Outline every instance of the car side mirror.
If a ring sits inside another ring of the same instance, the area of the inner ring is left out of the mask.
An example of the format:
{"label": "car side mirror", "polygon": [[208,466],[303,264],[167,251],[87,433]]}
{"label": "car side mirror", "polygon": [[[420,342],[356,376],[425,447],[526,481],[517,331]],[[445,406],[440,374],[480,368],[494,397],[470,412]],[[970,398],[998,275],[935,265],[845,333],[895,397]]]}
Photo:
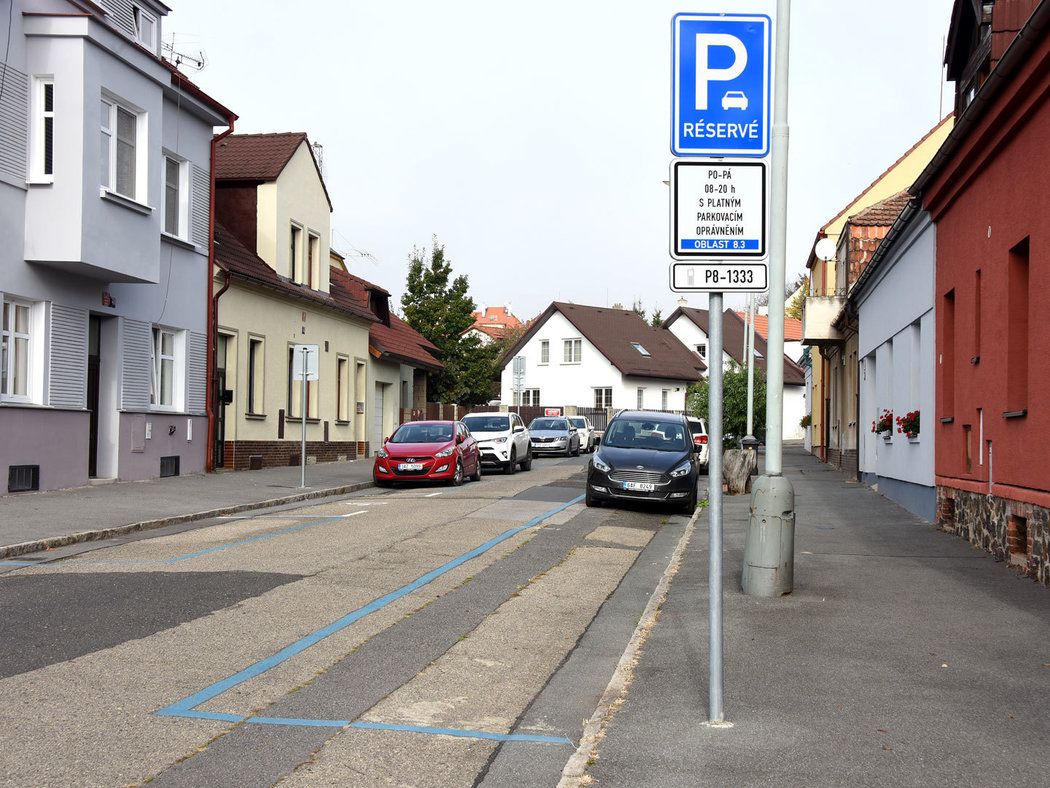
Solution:
{"label": "car side mirror", "polygon": [[521,426],[516,426],[512,431],[516,434],[521,433],[525,431],[525,427]]}
{"label": "car side mirror", "polygon": [[464,442],[465,438],[466,437],[461,434],[456,436],[456,444],[460,444]]}

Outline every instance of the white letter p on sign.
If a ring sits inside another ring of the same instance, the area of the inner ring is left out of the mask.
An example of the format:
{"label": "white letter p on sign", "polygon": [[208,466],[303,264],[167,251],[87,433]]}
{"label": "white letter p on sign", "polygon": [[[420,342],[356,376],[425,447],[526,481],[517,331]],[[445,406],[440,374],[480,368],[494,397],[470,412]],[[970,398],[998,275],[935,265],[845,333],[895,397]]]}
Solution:
{"label": "white letter p on sign", "polygon": [[[747,51],[742,41],[734,36],[726,34],[696,34],[696,110],[708,110],[708,84],[712,81],[728,81],[740,76],[747,64]],[[732,64],[727,68],[719,68],[713,69],[709,67],[709,50],[715,47],[726,47],[732,50],[734,57]]]}

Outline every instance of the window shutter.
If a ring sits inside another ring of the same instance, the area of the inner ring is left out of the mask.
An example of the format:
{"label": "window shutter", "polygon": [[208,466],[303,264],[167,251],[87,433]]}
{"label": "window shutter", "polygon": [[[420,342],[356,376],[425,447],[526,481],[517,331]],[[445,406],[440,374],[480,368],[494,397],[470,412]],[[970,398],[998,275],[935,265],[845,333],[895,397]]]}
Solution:
{"label": "window shutter", "polygon": [[54,407],[86,408],[88,318],[88,310],[56,304],[51,304],[50,346],[48,350],[49,378],[49,404]]}
{"label": "window shutter", "polygon": [[148,410],[150,403],[152,327],[148,322],[121,317],[122,350],[121,389],[121,406],[123,410],[135,411]]}
{"label": "window shutter", "polygon": [[205,335],[197,332],[190,332],[188,336],[187,349],[187,381],[186,408],[189,413],[202,414],[206,411],[207,380],[207,340]]}
{"label": "window shutter", "polygon": [[27,173],[29,85],[29,77],[18,70],[0,63],[0,78],[3,82],[4,87],[0,102],[0,173],[21,181],[25,180]]}
{"label": "window shutter", "polygon": [[190,164],[189,191],[189,215],[190,231],[189,238],[195,244],[207,250],[208,246],[209,205],[210,193],[210,178],[207,170],[198,166]]}

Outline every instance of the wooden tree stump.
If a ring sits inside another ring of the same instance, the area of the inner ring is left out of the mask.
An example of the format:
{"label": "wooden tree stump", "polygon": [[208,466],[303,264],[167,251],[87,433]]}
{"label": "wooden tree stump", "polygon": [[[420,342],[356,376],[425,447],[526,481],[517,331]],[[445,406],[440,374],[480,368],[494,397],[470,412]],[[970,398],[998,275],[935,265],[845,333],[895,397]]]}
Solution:
{"label": "wooden tree stump", "polygon": [[749,494],[751,487],[751,475],[757,468],[757,452],[735,449],[731,449],[724,452],[723,459],[723,475],[728,495],[738,495]]}

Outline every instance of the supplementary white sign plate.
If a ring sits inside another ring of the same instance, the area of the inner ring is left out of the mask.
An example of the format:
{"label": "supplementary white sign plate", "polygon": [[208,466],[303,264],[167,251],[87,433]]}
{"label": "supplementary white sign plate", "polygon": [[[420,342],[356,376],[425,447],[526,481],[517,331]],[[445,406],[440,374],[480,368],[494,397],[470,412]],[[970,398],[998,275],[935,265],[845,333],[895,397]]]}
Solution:
{"label": "supplementary white sign plate", "polygon": [[766,205],[767,193],[766,166],[764,162],[730,162],[718,160],[674,160],[671,164],[671,232],[670,255],[677,259],[711,258],[715,259],[742,258],[757,260],[766,259],[767,216]]}
{"label": "supplementary white sign plate", "polygon": [[673,292],[765,292],[768,288],[768,269],[766,263],[731,262],[675,262],[670,265],[670,285]]}
{"label": "supplementary white sign plate", "polygon": [[296,381],[302,381],[304,372],[304,353],[306,362],[305,372],[307,381],[317,381],[319,377],[319,346],[314,344],[309,345],[303,344],[297,344],[293,346],[292,379]]}

